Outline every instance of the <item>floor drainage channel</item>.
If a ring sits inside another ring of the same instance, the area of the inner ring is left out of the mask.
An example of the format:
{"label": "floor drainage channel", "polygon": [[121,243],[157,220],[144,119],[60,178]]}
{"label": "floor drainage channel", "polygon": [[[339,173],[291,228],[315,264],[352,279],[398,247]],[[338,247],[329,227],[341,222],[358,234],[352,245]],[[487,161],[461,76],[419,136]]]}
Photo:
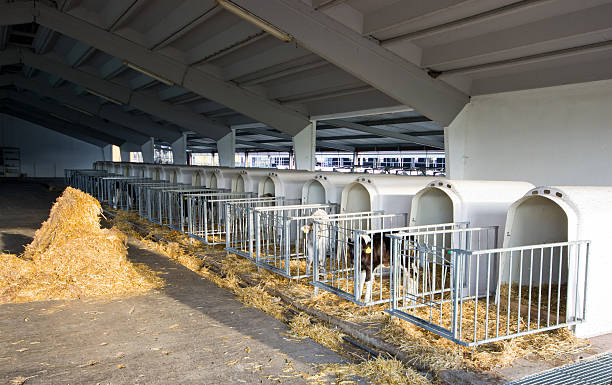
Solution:
{"label": "floor drainage channel", "polygon": [[612,384],[612,353],[608,353],[595,358],[564,366],[530,376],[524,378],[520,380],[508,383],[505,385],[525,385],[572,384],[607,385]]}

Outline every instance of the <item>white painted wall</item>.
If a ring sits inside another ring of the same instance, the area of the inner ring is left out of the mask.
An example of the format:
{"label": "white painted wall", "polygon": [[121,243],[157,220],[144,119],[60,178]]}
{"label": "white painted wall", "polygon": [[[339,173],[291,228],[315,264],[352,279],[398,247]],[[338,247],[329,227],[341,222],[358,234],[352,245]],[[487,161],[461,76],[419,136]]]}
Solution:
{"label": "white painted wall", "polygon": [[64,168],[77,169],[91,169],[95,161],[104,160],[104,156],[102,148],[93,145],[11,116],[0,114],[0,146],[19,147],[21,154],[21,172],[30,177],[64,177]]}
{"label": "white painted wall", "polygon": [[447,157],[448,176],[453,179],[504,180],[528,181],[536,185],[612,185],[612,113],[612,80],[593,82],[472,97],[470,102],[446,129]]}

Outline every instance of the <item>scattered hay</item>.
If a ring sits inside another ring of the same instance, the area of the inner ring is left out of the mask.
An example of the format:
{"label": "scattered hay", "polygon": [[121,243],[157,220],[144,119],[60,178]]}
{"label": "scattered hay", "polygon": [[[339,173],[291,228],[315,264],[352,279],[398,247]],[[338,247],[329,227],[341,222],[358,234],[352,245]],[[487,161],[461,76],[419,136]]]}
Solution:
{"label": "scattered hay", "polygon": [[281,303],[280,298],[274,297],[269,294],[260,286],[248,287],[243,288],[239,287],[235,288],[234,292],[238,297],[241,302],[248,306],[256,307],[277,319],[281,321],[285,321],[284,311],[285,312],[284,306]]}
{"label": "scattered hay", "polygon": [[89,195],[69,187],[57,200],[50,212],[50,216],[36,232],[34,239],[26,248],[22,256],[0,254],[0,303],[79,298],[90,296],[110,296],[140,293],[162,286],[163,282],[154,272],[144,266],[130,263],[127,259],[126,238],[118,229],[101,229],[99,217],[102,211],[99,202]]}
{"label": "scattered hay", "polygon": [[292,331],[292,337],[301,338],[309,338],[328,348],[337,352],[341,350],[340,345],[342,341],[342,334],[337,329],[333,329],[320,322],[313,323],[311,317],[304,313],[300,313],[294,317],[289,323],[289,325]]}
{"label": "scattered hay", "polygon": [[[206,247],[182,234],[162,226],[152,225],[136,215],[135,219],[128,219],[145,227],[153,234],[161,234],[166,243],[176,242],[182,247],[181,251],[175,246],[164,246],[164,242],[144,241],[148,246],[187,266],[214,283],[235,293],[243,303],[259,308],[284,322],[283,307],[278,298],[266,294],[266,288],[285,293],[302,304],[340,318],[378,331],[378,336],[405,352],[416,362],[436,370],[469,368],[484,371],[511,365],[517,358],[534,355],[543,360],[562,360],[569,355],[590,347],[589,341],[577,338],[565,328],[482,345],[474,348],[461,347],[453,342],[403,320],[391,317],[384,312],[386,304],[362,307],[325,291],[313,297],[313,287],[305,280],[290,280],[263,269],[259,273],[252,261],[232,254],[228,256],[218,247]],[[340,333],[320,323],[312,323],[309,316],[301,313],[288,323],[292,330],[292,337],[301,338],[308,337],[333,350],[337,350]],[[248,276],[259,280],[260,287],[240,288],[238,276]],[[201,266],[207,259],[221,264],[223,277]],[[189,266],[189,257],[176,256],[196,254],[205,260],[198,259],[202,264]],[[344,372],[368,377],[362,369],[339,367]],[[464,304],[465,315],[473,314],[474,307],[468,301]],[[393,366],[393,360],[383,360],[386,366]],[[371,364],[362,363],[360,367],[372,369]],[[413,383],[409,382],[394,382],[390,378],[385,383]],[[485,307],[479,306],[479,314],[484,311]],[[428,380],[420,376],[415,381]],[[333,366],[327,369],[333,372]],[[518,289],[513,287],[513,293]]]}
{"label": "scattered hay", "polygon": [[334,364],[322,365],[320,374],[310,379],[311,382],[316,381],[322,376],[335,376],[337,379],[336,383],[358,383],[354,380],[357,376],[366,378],[376,384],[395,385],[427,385],[432,383],[428,379],[398,360],[388,357],[379,356],[375,359],[370,360],[357,364]]}
{"label": "scattered hay", "polygon": [[186,251],[179,242],[171,242],[165,243],[148,240],[141,241],[150,249],[157,251],[167,256],[171,259],[180,264],[197,273],[202,267],[204,262],[200,259]]}

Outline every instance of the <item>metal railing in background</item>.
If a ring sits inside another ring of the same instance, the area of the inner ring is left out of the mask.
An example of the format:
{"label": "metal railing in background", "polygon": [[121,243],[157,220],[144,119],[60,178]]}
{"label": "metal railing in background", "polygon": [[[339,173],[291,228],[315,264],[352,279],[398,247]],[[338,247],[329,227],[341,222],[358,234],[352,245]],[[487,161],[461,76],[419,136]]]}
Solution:
{"label": "metal railing in background", "polygon": [[186,211],[187,217],[187,228],[186,233],[191,237],[199,240],[209,245],[225,243],[225,240],[221,238],[225,228],[225,212],[220,201],[235,199],[242,199],[252,197],[254,193],[248,192],[232,192],[225,190],[220,189],[209,191],[205,193],[190,194],[185,196]]}
{"label": "metal railing in background", "polygon": [[255,236],[255,259],[257,266],[261,267],[291,279],[299,279],[312,276],[312,269],[309,269],[308,234],[303,231],[303,226],[308,226],[318,217],[313,215],[317,211],[326,215],[334,214],[338,206],[334,204],[306,204],[300,205],[257,207],[252,210]]}
{"label": "metal railing in background", "polygon": [[146,187],[157,187],[164,186],[170,183],[166,181],[155,181],[150,179],[145,181],[132,181],[128,182],[127,187],[127,193],[130,198],[131,203],[126,210],[137,212],[142,217],[146,217]]}
{"label": "metal railing in background", "polygon": [[547,330],[573,325],[584,321],[589,245],[588,241],[565,242],[507,248],[497,248],[497,227],[472,228],[417,232],[409,231],[392,235],[392,268],[390,314],[424,328],[464,346],[472,346]]}
{"label": "metal railing in background", "polygon": [[294,202],[290,202],[281,197],[252,197],[254,198],[236,199],[230,199],[223,203],[226,223],[225,226],[226,231],[225,238],[226,251],[255,261],[254,244],[255,233],[252,213],[255,207],[267,207],[284,205],[290,203],[299,203],[299,199]]}
{"label": "metal railing in background", "polygon": [[93,196],[99,199],[102,193],[102,187],[99,181],[100,178],[112,175],[102,170],[70,170],[64,177],[68,176],[69,185]]}
{"label": "metal railing in background", "polygon": [[190,188],[185,188],[174,190],[168,190],[164,193],[168,196],[168,221],[167,225],[171,228],[180,232],[187,233],[189,228],[188,197],[194,195],[214,193],[223,190],[217,189],[212,189],[204,187],[193,186]]}
{"label": "metal railing in background", "polygon": [[115,209],[126,210],[135,203],[131,201],[128,189],[128,184],[131,182],[143,182],[152,180],[149,178],[122,176],[107,176],[99,178],[99,181],[102,185],[102,195],[100,200],[109,206]]}
{"label": "metal railing in background", "polygon": [[192,188],[192,185],[182,184],[169,183],[157,186],[153,185],[144,185],[144,194],[146,210],[145,218],[150,221],[157,224],[166,224],[168,220],[168,211],[169,209],[168,200],[165,192],[169,190],[176,190]]}

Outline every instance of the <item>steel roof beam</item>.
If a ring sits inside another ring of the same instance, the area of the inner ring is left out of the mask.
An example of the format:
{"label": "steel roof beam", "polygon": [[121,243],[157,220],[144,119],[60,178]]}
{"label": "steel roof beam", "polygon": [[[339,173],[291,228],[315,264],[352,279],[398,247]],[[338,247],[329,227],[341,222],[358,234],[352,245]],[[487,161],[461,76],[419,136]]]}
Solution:
{"label": "steel roof beam", "polygon": [[124,142],[119,139],[106,136],[101,136],[90,131],[80,126],[44,114],[40,114],[27,107],[19,106],[12,101],[10,104],[6,104],[2,109],[4,112],[19,118],[60,133],[100,147],[110,144],[120,145]]}
{"label": "steel roof beam", "polygon": [[[38,55],[26,50],[19,50],[20,62],[46,72],[60,76],[64,79],[83,87],[91,89],[101,94],[112,98],[124,104],[129,104],[142,111],[203,135],[214,139],[218,139],[230,131],[229,127],[213,122],[183,106],[175,106],[161,101],[157,98],[141,92],[133,91],[128,88],[99,78],[91,74],[69,66],[44,55]],[[11,54],[13,50],[8,50],[0,53],[0,57]]]}
{"label": "steel roof beam", "polygon": [[34,22],[81,41],[113,56],[126,60],[161,76],[183,87],[259,121],[263,122],[288,134],[295,135],[310,123],[308,117],[276,102],[267,99],[256,93],[225,81],[197,67],[190,67],[177,60],[153,51],[110,32],[39,2],[29,3],[11,3],[0,6],[0,24],[18,24]]}
{"label": "steel roof beam", "polygon": [[443,82],[430,77],[427,72],[324,14],[316,11],[300,0],[233,0],[233,2],[255,15],[291,35],[299,44],[396,100],[415,109],[424,115],[444,126],[451,122],[469,100],[467,95]]}
{"label": "steel roof beam", "polygon": [[9,92],[8,97],[13,100],[25,105],[29,105],[33,107],[46,112],[50,114],[54,114],[102,133],[106,133],[117,138],[119,138],[126,142],[130,142],[141,146],[151,138],[135,132],[125,127],[118,126],[114,124],[106,122],[98,118],[89,116],[81,112],[59,105],[45,102],[36,98],[37,96],[14,92]]}
{"label": "steel roof beam", "polygon": [[238,144],[249,146],[257,148],[260,148],[273,151],[287,151],[292,147],[288,146],[282,146],[270,145],[259,143],[254,143],[247,140],[235,140],[235,143]]}
{"label": "steel roof beam", "polygon": [[543,51],[545,46],[562,48],[575,46],[574,40],[579,36],[582,42],[595,42],[604,40],[606,35],[610,36],[612,29],[612,4],[606,4],[526,24],[427,48],[423,50],[421,66],[441,70],[477,64],[522,56],[527,52],[526,48],[538,46]]}
{"label": "steel roof beam", "polygon": [[27,80],[17,76],[8,75],[0,76],[0,84],[6,83],[13,84],[17,87],[29,90],[40,95],[48,97],[62,103],[68,104],[110,121],[121,126],[125,126],[148,137],[152,136],[158,138],[172,142],[180,137],[182,134],[176,130],[170,129],[155,123],[149,119],[142,116],[135,116],[125,112],[118,106],[112,104],[100,105],[89,98],[85,98],[76,96],[70,91],[64,88],[53,88],[47,82],[30,79]]}
{"label": "steel roof beam", "polygon": [[399,133],[374,127],[371,127],[356,123],[342,120],[326,120],[325,122],[336,127],[345,128],[381,136],[381,137],[399,139],[408,142],[432,147],[442,149],[444,149],[444,143],[430,139],[422,138],[405,133]]}

